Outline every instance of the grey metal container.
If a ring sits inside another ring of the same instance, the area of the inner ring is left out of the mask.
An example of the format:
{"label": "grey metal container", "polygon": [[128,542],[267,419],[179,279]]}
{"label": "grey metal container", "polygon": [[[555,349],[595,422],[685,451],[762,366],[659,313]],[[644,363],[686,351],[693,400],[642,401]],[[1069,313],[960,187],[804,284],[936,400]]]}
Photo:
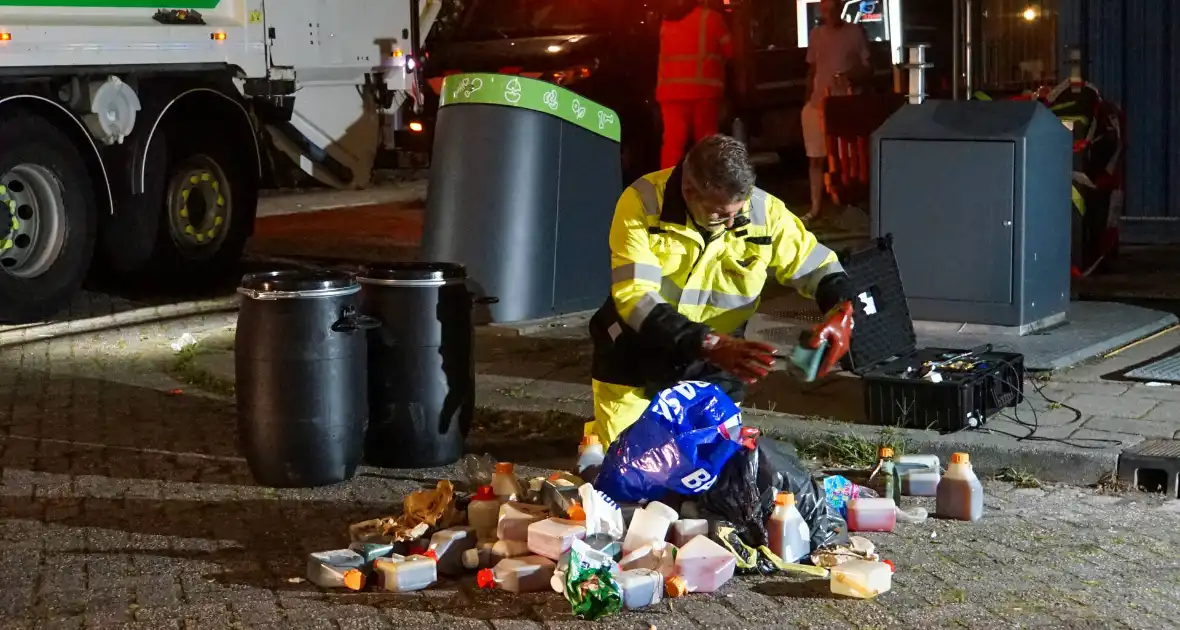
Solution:
{"label": "grey metal container", "polygon": [[905,284],[910,312],[914,319],[1006,326],[1029,329],[1063,320],[1070,294],[1072,136],[1060,120],[1039,102],[931,101],[902,107],[872,137],[872,236],[893,235],[897,260]]}

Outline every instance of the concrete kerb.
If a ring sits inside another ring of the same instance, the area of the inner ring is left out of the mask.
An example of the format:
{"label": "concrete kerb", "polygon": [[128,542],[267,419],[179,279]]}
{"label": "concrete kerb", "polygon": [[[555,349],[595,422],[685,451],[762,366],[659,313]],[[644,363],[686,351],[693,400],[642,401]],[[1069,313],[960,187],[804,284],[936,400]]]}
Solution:
{"label": "concrete kerb", "polygon": [[0,348],[58,337],[154,323],[163,321],[216,313],[236,311],[238,307],[238,299],[236,295],[203,300],[144,307],[99,316],[48,322],[48,323],[7,328],[0,331]]}
{"label": "concrete kerb", "polygon": [[[1095,483],[1114,473],[1122,448],[1082,449],[1051,442],[1035,442],[1017,443],[1016,438],[976,430],[942,434],[930,431],[892,428],[893,437],[905,441],[907,453],[935,454],[944,462],[948,462],[952,453],[967,452],[976,471],[983,475],[993,475],[1008,467],[1027,472],[1044,481],[1082,485]],[[817,443],[839,436],[855,436],[870,442],[877,440],[885,427],[813,420],[787,414],[744,408],[743,412],[745,423],[756,427],[769,437],[803,443]]]}
{"label": "concrete kerb", "polygon": [[[976,471],[982,475],[993,475],[1008,467],[1031,474],[1043,481],[1082,485],[1096,483],[1114,473],[1122,447],[1088,450],[1046,441],[1018,443],[1014,438],[982,431],[964,431],[948,434],[908,429],[891,429],[891,438],[905,441],[906,452],[937,455],[942,462],[948,462],[953,452],[969,452]],[[743,407],[744,421],[770,438],[805,444],[824,442],[839,436],[855,436],[873,444],[880,438],[883,427],[816,420],[788,414]],[[481,392],[479,406],[503,411],[531,412],[552,410],[592,417],[592,408],[588,399],[576,400],[568,397],[550,398],[532,395],[514,396]],[[232,351],[199,353],[194,360],[194,368],[205,370],[216,379],[233,381],[234,365]]]}

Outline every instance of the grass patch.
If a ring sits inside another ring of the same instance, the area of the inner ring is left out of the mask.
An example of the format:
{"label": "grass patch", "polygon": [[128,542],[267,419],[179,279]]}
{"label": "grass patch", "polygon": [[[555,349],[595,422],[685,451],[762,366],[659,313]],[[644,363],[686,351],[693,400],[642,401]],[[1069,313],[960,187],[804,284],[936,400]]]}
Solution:
{"label": "grass patch", "polygon": [[900,431],[891,427],[883,427],[875,440],[851,434],[840,434],[812,442],[796,443],[800,458],[817,460],[825,464],[855,467],[870,467],[876,464],[880,447],[892,447],[896,456],[905,453],[907,442]]}
{"label": "grass patch", "polygon": [[950,588],[943,592],[942,600],[948,603],[965,603],[967,594],[964,588]]}
{"label": "grass patch", "polygon": [[472,434],[487,439],[521,441],[544,439],[569,439],[573,445],[580,438],[584,431],[584,425],[590,419],[582,416],[554,410],[523,411],[498,409],[486,407],[476,407],[472,425]]}
{"label": "grass patch", "polygon": [[1012,483],[1018,488],[1027,489],[1042,488],[1042,483],[1033,474],[1021,469],[1009,468],[1004,468],[999,471],[995,477],[996,480]]}
{"label": "grass patch", "polygon": [[211,393],[232,398],[235,394],[235,385],[232,380],[224,379],[210,373],[197,365],[196,358],[201,354],[212,349],[202,349],[197,343],[185,347],[174,355],[172,362],[167,367],[168,374],[180,382],[188,386]]}

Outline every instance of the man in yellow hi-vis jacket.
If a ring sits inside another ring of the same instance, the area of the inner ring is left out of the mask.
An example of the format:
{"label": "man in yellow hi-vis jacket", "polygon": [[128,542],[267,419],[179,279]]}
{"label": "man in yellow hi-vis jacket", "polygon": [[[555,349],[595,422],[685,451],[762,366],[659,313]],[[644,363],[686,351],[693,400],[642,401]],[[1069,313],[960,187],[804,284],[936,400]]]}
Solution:
{"label": "man in yellow hi-vis jacket", "polygon": [[848,279],[833,251],[822,245],[779,200],[754,186],[754,175],[744,144],[725,135],[711,135],[696,145],[679,165],[644,176],[625,190],[617,204],[610,232],[612,295],[590,321],[590,330],[594,344],[592,375],[595,417],[585,430],[608,445],[643,413],[655,393],[684,379],[716,383],[739,403],[744,397],[745,385],[765,376],[774,363],[772,346],[742,339],[747,321],[754,314],[768,275],[816,300],[828,317],[812,332],[811,347],[828,342],[820,376],[829,372],[847,351],[853,321]]}

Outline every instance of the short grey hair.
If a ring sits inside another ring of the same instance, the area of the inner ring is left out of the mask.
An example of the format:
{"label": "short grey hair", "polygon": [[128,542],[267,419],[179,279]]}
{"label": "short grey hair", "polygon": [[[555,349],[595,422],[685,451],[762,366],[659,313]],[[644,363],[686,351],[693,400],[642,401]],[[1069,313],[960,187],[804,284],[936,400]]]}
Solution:
{"label": "short grey hair", "polygon": [[749,197],[755,185],[755,172],[749,161],[748,150],[743,143],[731,137],[719,133],[704,138],[689,151],[684,161],[684,174],[690,186],[701,193],[722,198],[729,202],[743,201]]}

